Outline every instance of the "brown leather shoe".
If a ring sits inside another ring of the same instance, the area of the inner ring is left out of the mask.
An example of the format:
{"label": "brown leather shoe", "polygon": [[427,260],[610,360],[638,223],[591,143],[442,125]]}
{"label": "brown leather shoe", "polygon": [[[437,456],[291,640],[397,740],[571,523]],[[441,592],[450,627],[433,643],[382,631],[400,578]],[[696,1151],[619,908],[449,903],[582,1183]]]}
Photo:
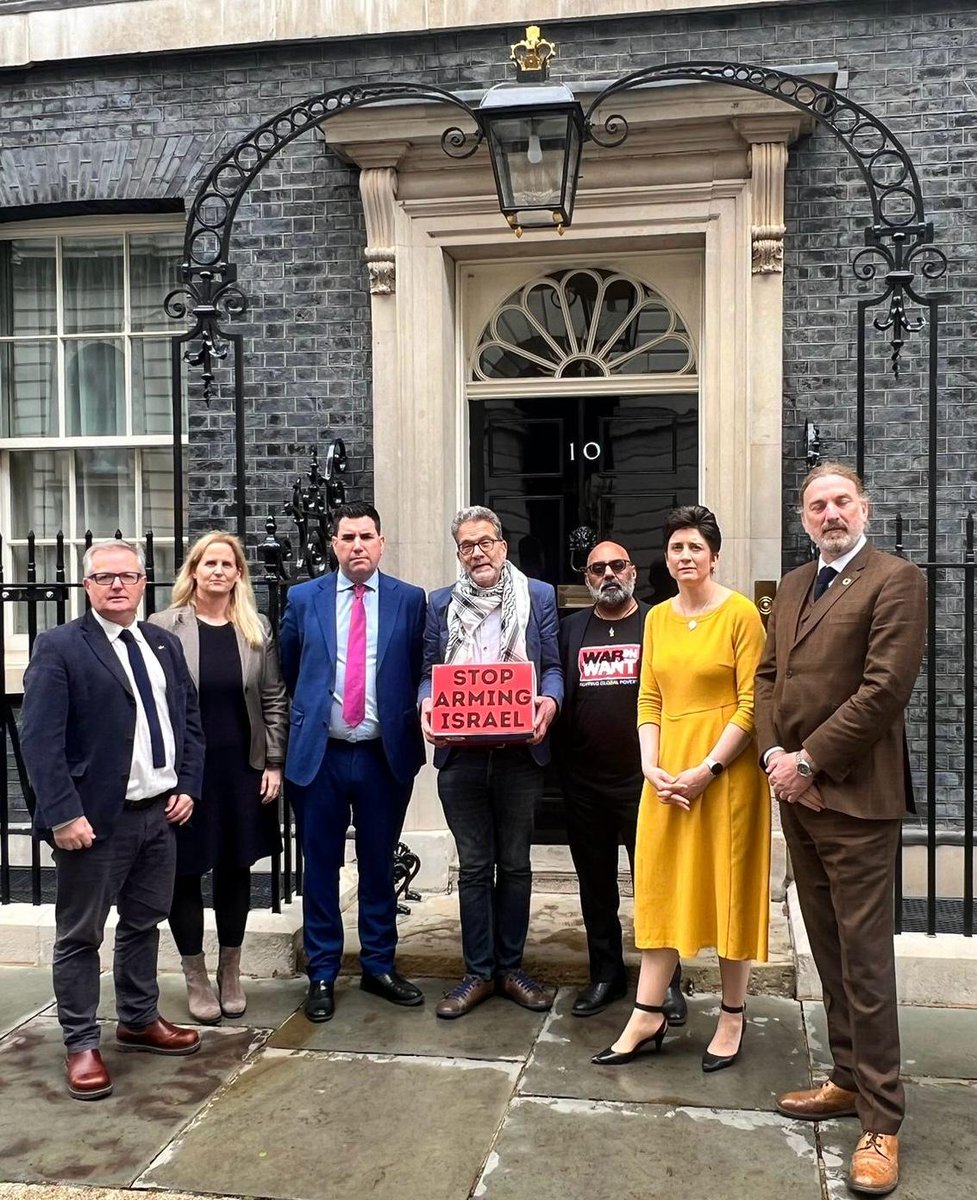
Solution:
{"label": "brown leather shoe", "polygon": [[67,1087],[71,1096],[79,1100],[95,1100],[110,1095],[113,1089],[113,1085],[98,1048],[67,1053],[65,1060]]}
{"label": "brown leather shoe", "polygon": [[885,1134],[866,1131],[862,1135],[852,1156],[848,1185],[852,1191],[873,1195],[886,1195],[897,1187],[899,1176],[899,1157],[898,1136],[894,1134]]}
{"label": "brown leather shoe", "polygon": [[133,1030],[119,1023],[116,1030],[116,1039],[119,1050],[138,1050],[167,1055],[188,1055],[200,1050],[200,1038],[196,1030],[178,1027],[158,1016],[155,1021],[143,1029]]}
{"label": "brown leather shoe", "polygon": [[855,1105],[858,1093],[840,1088],[828,1079],[818,1088],[786,1093],[777,1097],[775,1107],[781,1114],[795,1119],[808,1120],[824,1120],[857,1115]]}
{"label": "brown leather shoe", "polygon": [[493,981],[483,979],[473,975],[466,975],[455,987],[445,994],[436,1006],[436,1014],[438,1018],[451,1019],[461,1017],[494,994],[495,989]]}
{"label": "brown leather shoe", "polygon": [[555,997],[555,990],[542,985],[521,969],[514,969],[497,976],[496,985],[498,993],[512,1000],[521,1006],[534,1011],[547,1011],[552,1007]]}

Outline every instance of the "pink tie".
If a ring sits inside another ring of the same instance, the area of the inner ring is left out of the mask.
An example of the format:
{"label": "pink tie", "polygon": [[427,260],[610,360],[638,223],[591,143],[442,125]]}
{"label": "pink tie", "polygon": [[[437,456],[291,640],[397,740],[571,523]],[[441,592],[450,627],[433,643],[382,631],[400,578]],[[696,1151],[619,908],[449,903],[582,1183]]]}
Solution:
{"label": "pink tie", "polygon": [[342,716],[349,728],[357,727],[365,718],[367,629],[364,597],[366,585],[357,583],[353,587],[354,598],[350,618],[346,657],[346,672]]}

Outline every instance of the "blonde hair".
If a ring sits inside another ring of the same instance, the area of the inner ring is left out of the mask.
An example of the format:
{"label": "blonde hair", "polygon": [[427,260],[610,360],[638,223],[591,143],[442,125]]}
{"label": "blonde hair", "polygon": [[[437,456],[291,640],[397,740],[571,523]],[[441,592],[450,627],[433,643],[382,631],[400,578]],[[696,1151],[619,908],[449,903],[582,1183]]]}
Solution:
{"label": "blonde hair", "polygon": [[222,530],[213,530],[197,538],[191,547],[188,555],[180,569],[172,589],[171,608],[193,606],[196,587],[195,573],[204,555],[214,544],[223,543],[231,548],[240,575],[229,595],[227,615],[230,622],[235,625],[250,646],[257,648],[264,642],[264,633],[259,617],[242,544],[236,536]]}

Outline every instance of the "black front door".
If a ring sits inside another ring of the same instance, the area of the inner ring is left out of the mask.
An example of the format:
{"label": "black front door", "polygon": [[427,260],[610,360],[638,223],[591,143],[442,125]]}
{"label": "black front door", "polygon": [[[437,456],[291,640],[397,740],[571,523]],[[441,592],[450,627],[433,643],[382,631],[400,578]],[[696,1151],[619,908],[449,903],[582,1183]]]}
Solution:
{"label": "black front door", "polygon": [[[598,396],[471,400],[471,502],[485,504],[500,516],[510,559],[526,574],[553,584],[562,607],[589,603],[581,572],[587,551],[573,553],[571,536],[585,526],[599,540],[611,539],[624,545],[638,570],[637,596],[653,604],[676,591],[664,565],[662,528],[667,512],[676,506],[698,501],[698,405],[695,393],[646,396]],[[566,843],[561,797],[553,776],[548,783],[545,800],[537,819],[537,843]]]}
{"label": "black front door", "polygon": [[509,545],[509,557],[528,575],[551,583],[565,601],[567,584],[581,586],[585,553],[571,557],[571,534],[587,526],[599,540],[612,539],[624,545],[638,569],[637,595],[653,603],[674,592],[664,566],[662,531],[665,514],[676,505],[696,502],[698,489],[697,396],[679,395],[476,400],[471,403],[472,503],[484,503],[499,514]]}

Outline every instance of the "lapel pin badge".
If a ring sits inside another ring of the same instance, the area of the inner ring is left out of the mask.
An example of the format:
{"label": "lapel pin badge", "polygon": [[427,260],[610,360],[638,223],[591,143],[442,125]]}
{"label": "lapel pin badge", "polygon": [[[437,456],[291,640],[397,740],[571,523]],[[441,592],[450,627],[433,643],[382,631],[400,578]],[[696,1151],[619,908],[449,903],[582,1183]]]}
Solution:
{"label": "lapel pin badge", "polygon": [[853,581],[851,577],[844,577],[842,580],[842,585],[846,587],[852,583]]}

